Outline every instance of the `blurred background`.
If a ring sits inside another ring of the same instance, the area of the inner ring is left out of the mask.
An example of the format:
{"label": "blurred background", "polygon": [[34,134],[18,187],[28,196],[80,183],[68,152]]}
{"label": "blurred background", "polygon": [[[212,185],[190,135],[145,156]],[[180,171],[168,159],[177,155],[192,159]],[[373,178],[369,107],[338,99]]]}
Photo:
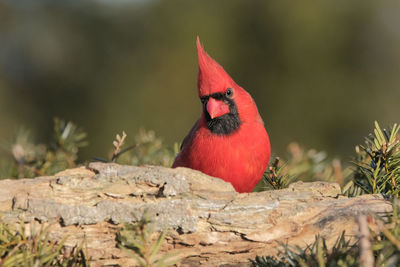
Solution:
{"label": "blurred background", "polygon": [[[0,6],[0,140],[10,140],[16,129],[22,125],[31,130],[37,142],[45,142],[51,136],[54,116],[75,122],[88,133],[89,145],[81,150],[82,159],[105,155],[110,151],[115,134],[124,131],[128,134],[127,142],[143,127],[154,130],[169,145],[182,140],[200,114],[201,106],[197,96],[197,60],[195,40],[198,34],[208,53],[222,65],[237,83],[250,92],[255,99],[271,139],[273,154],[283,155],[289,142],[296,141],[305,146],[327,151],[331,155],[347,159],[353,154],[354,146],[362,142],[365,135],[372,131],[374,119],[384,127],[399,121],[400,107],[400,2],[392,1],[251,1],[220,1],[94,0],[90,1],[64,0],[1,0]],[[0,157],[5,157],[9,152],[0,151]]]}

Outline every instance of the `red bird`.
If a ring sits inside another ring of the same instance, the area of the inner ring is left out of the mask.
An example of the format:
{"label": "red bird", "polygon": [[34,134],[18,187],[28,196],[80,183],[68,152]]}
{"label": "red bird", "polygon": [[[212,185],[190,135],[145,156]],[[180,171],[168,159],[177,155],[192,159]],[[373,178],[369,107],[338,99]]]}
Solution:
{"label": "red bird", "polygon": [[234,82],[224,69],[205,52],[197,37],[197,46],[199,70],[198,75],[198,92],[203,108],[201,116],[184,139],[179,153],[176,157],[172,167],[186,167],[198,170],[208,175],[220,178],[231,183],[237,192],[251,192],[262,177],[270,159],[270,144],[268,135],[264,127],[264,123],[250,94]]}

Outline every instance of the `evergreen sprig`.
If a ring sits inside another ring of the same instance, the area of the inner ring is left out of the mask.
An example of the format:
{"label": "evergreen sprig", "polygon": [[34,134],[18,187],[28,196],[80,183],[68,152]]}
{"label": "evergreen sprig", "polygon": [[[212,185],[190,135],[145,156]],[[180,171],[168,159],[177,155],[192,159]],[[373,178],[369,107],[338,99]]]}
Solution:
{"label": "evergreen sprig", "polygon": [[269,256],[264,257],[258,256],[254,260],[250,260],[254,267],[268,267],[272,266],[281,267],[293,267],[297,266],[306,267],[314,267],[337,266],[345,267],[354,266],[358,266],[357,262],[358,250],[356,245],[350,239],[345,237],[345,233],[344,231],[336,241],[332,249],[328,249],[325,239],[317,235],[314,242],[303,249],[299,247],[291,247],[285,244],[281,244],[281,250],[278,255],[273,257]]}
{"label": "evergreen sprig", "polygon": [[364,145],[356,146],[356,157],[353,163],[356,167],[353,180],[355,186],[360,187],[363,193],[372,194],[380,193],[391,196],[399,197],[400,187],[400,145],[399,134],[400,126],[395,124],[388,130],[380,128],[379,124],[375,120],[375,125],[374,134],[370,134],[366,139]]}
{"label": "evergreen sprig", "polygon": [[[303,249],[299,247],[291,247],[286,244],[280,244],[280,251],[277,256],[258,256],[253,260],[249,261],[256,267],[264,267],[271,266],[283,267],[300,266],[321,267],[330,266],[341,267],[358,266],[362,265],[360,258],[360,253],[363,249],[358,239],[351,239],[345,236],[344,231],[331,249],[328,249],[325,239],[319,236],[316,236],[315,242]],[[394,199],[392,204],[393,212],[385,214],[383,217],[375,217],[369,216],[368,222],[369,234],[369,241],[371,244],[373,266],[379,267],[396,266],[400,266],[400,200]]]}
{"label": "evergreen sprig", "polygon": [[170,266],[176,263],[177,259],[173,258],[175,255],[167,253],[161,255],[160,250],[161,246],[165,239],[167,232],[166,230],[162,231],[154,241],[155,233],[153,232],[147,212],[145,212],[141,219],[135,224],[131,224],[125,223],[121,231],[117,234],[118,246],[130,256],[135,259],[138,265],[144,267],[165,267]]}
{"label": "evergreen sprig", "polygon": [[89,266],[89,260],[87,259],[83,250],[83,243],[80,245],[75,247],[67,254],[64,247],[66,239],[65,237],[61,242],[50,241],[49,236],[49,231],[48,227],[40,226],[39,230],[35,222],[31,222],[31,231],[26,231],[23,221],[19,223],[19,227],[12,226],[2,222],[0,222],[0,266],[7,267],[22,266],[26,267],[47,266],[57,266],[80,267],[84,267]]}
{"label": "evergreen sprig", "polygon": [[[175,156],[176,152],[172,149],[168,147],[164,144],[162,139],[156,135],[154,131],[141,128],[138,133],[134,137],[134,145],[128,147],[121,150],[117,152],[117,156],[114,157],[115,152],[115,148],[114,149],[112,159],[118,160],[118,163],[122,164],[137,165],[135,166],[148,164],[149,165],[159,165],[169,167],[171,166]],[[114,143],[114,148],[119,143],[118,139]],[[121,149],[123,144],[118,147]],[[129,153],[124,153],[128,151],[129,149]]]}
{"label": "evergreen sprig", "polygon": [[393,213],[387,214],[386,218],[381,219],[379,218],[370,222],[371,234],[373,242],[372,249],[374,254],[375,262],[375,266],[400,266],[400,202],[398,199],[394,199],[393,204]]}
{"label": "evergreen sprig", "polygon": [[11,153],[12,160],[2,162],[0,172],[0,178],[27,178],[46,175],[52,175],[65,169],[75,167],[78,161],[78,155],[79,149],[87,145],[86,134],[81,128],[77,127],[74,123],[55,118],[54,120],[53,139],[51,143],[47,145],[43,144],[35,144],[30,132],[22,128],[17,131],[11,144],[5,145],[6,149]]}
{"label": "evergreen sprig", "polygon": [[78,155],[79,149],[88,145],[88,143],[86,140],[87,134],[80,128],[73,123],[62,120],[58,118],[54,118],[54,139],[52,143],[47,150],[46,159],[44,163],[40,168],[41,172],[48,175],[54,174],[60,171],[64,170],[68,168],[76,167],[78,159]]}
{"label": "evergreen sprig", "polygon": [[286,165],[280,163],[280,158],[276,157],[274,161],[265,173],[264,172],[263,180],[268,187],[273,190],[283,189],[288,187],[289,185],[296,178],[293,176],[291,176],[286,173],[285,174],[285,169]]}
{"label": "evergreen sprig", "polygon": [[318,151],[314,149],[306,149],[295,143],[291,143],[288,147],[289,154],[286,160],[281,160],[278,156],[275,159],[265,172],[263,178],[264,184],[264,188],[259,188],[256,190],[274,190],[286,188],[292,183],[298,181],[310,182],[313,181],[323,181],[338,182],[340,186],[347,180],[350,175],[350,169],[343,169],[340,160],[336,159],[331,160],[324,151]]}
{"label": "evergreen sprig", "polygon": [[164,144],[162,139],[158,137],[154,131],[140,128],[138,133],[134,137],[134,144],[125,147],[125,142],[127,138],[127,134],[123,131],[122,136],[118,134],[113,142],[113,148],[110,154],[110,160],[98,157],[94,157],[92,160],[104,162],[116,162],[120,164],[134,165],[138,166],[143,165],[159,165],[167,167],[171,166],[177,151],[177,144],[174,145],[174,149],[169,148]]}

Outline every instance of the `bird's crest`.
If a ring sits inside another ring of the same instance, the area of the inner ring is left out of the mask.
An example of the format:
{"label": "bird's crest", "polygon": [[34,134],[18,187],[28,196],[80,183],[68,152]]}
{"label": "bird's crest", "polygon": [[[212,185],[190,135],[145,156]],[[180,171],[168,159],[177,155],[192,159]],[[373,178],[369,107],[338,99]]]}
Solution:
{"label": "bird's crest", "polygon": [[197,37],[197,42],[198,62],[199,66],[198,79],[198,92],[200,97],[203,96],[225,91],[227,88],[236,85],[232,79],[220,65],[206,53],[200,42],[199,37]]}

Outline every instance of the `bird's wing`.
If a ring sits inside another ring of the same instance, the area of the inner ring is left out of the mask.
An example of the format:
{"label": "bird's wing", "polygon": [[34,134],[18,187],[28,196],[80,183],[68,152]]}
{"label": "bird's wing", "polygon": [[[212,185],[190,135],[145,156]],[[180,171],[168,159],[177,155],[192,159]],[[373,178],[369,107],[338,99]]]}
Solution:
{"label": "bird's wing", "polygon": [[179,167],[190,167],[188,164],[187,157],[186,157],[191,145],[194,138],[199,125],[199,120],[198,120],[191,129],[187,135],[184,139],[180,147],[180,151],[177,155],[172,166],[172,168]]}
{"label": "bird's wing", "polygon": [[182,151],[185,147],[185,146],[189,145],[190,147],[190,144],[198,127],[200,119],[196,121],[196,122],[193,126],[189,132],[183,140],[181,145],[180,147],[180,151]]}

